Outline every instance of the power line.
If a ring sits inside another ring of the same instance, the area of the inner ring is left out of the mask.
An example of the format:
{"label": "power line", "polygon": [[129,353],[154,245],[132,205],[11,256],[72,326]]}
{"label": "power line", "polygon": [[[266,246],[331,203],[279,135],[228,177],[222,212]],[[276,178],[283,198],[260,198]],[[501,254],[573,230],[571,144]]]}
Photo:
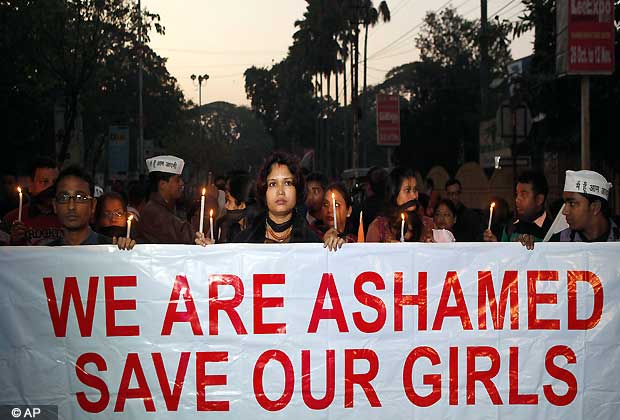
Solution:
{"label": "power line", "polygon": [[514,5],[503,11],[503,15],[506,15],[513,12],[515,10],[522,6],[519,2]]}
{"label": "power line", "polygon": [[282,54],[286,51],[276,50],[228,50],[224,51],[220,50],[208,50],[190,49],[168,48],[150,47],[155,50],[160,51],[169,51],[183,53],[193,54],[214,55],[265,55]]}
{"label": "power line", "polygon": [[508,6],[518,0],[511,0],[495,12],[488,15],[491,16],[495,16],[499,14],[502,11],[508,7]]}
{"label": "power line", "polygon": [[[403,34],[393,41],[386,46],[377,51],[368,58],[375,57],[381,53],[385,51],[391,47],[396,44],[404,38],[405,38],[413,32],[418,28],[423,25],[424,21],[422,21],[415,25]],[[451,3],[451,0],[448,0],[437,9],[434,12],[436,13],[442,9],[450,3]]]}

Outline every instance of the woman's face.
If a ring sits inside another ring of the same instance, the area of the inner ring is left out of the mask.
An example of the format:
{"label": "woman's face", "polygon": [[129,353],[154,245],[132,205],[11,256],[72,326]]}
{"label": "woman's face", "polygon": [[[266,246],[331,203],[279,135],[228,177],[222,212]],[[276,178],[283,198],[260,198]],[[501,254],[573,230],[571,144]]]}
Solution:
{"label": "woman's face", "polygon": [[444,229],[451,230],[456,221],[455,215],[452,212],[445,204],[441,204],[435,209],[434,220],[435,225],[439,229]]}
{"label": "woman's face", "polygon": [[348,206],[343,196],[338,190],[332,189],[328,189],[325,193],[323,198],[322,211],[321,215],[323,223],[330,228],[334,226],[334,215],[332,199],[332,192],[334,195],[336,210],[337,224],[339,232],[344,232],[346,221],[352,212],[352,208]]}
{"label": "woman's face", "polygon": [[121,201],[117,199],[112,198],[105,200],[100,216],[99,222],[99,226],[102,227],[118,226],[122,227],[126,226],[126,213],[124,209]]}
{"label": "woman's face", "polygon": [[225,191],[225,207],[227,211],[241,210],[245,208],[246,206],[244,202],[240,202],[238,206],[235,198],[231,195],[229,191]]}
{"label": "woman's face", "polygon": [[296,204],[296,188],[294,184],[294,176],[286,165],[276,164],[272,166],[267,178],[266,202],[270,216],[274,216],[280,218],[289,216],[292,212]]}
{"label": "woman's face", "polygon": [[[396,201],[397,206],[400,206],[412,200],[417,200],[418,196],[417,185],[415,177],[410,177],[404,179],[401,185]],[[405,208],[405,211],[415,211],[415,205]]]}

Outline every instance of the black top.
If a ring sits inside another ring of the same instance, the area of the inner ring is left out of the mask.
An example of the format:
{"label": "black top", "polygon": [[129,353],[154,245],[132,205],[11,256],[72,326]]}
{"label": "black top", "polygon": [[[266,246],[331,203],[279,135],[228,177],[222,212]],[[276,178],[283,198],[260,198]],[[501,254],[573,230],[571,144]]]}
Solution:
{"label": "black top", "polygon": [[461,204],[457,209],[456,222],[453,227],[453,233],[457,242],[473,242],[482,240],[483,228],[480,217],[476,214],[477,213]]}
{"label": "black top", "polygon": [[[245,230],[236,235],[233,239],[232,243],[265,243],[266,235],[266,221],[267,213],[264,213],[255,219],[254,223]],[[315,232],[313,232],[304,217],[298,212],[294,212],[293,219],[292,235],[289,243],[318,243],[322,242]]]}
{"label": "black top", "polygon": [[[110,245],[113,243],[111,238],[107,236],[102,235],[96,232],[91,230],[89,236],[79,245]],[[49,246],[65,246],[64,237],[62,237],[50,243]]]}

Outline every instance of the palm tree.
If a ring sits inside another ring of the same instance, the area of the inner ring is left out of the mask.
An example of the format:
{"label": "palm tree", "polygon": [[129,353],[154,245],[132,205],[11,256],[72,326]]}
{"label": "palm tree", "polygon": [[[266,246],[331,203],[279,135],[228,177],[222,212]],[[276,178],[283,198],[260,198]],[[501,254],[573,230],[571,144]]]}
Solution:
{"label": "palm tree", "polygon": [[382,1],[376,9],[374,6],[372,0],[364,0],[363,11],[364,14],[363,21],[365,33],[364,46],[364,70],[363,93],[365,94],[367,87],[367,57],[368,35],[368,27],[373,27],[378,24],[380,19],[385,23],[389,22],[391,19],[390,11],[386,1]]}

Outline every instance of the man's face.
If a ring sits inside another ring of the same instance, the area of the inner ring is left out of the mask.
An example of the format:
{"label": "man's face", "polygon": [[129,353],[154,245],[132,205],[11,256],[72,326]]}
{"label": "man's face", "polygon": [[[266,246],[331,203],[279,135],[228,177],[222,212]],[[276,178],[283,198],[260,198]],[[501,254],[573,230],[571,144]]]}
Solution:
{"label": "man's face", "polygon": [[35,196],[39,194],[42,191],[48,188],[53,185],[58,176],[58,170],[55,168],[47,168],[38,168],[35,170],[34,177],[32,180],[32,183],[29,188],[30,193]]}
{"label": "man's face", "polygon": [[180,175],[172,175],[168,181],[160,181],[159,185],[160,187],[160,192],[165,199],[176,201],[180,199],[183,196],[184,182]]}
{"label": "man's face", "polygon": [[566,216],[567,223],[572,230],[579,231],[585,230],[595,217],[594,202],[592,205],[588,199],[579,193],[571,192],[564,192],[563,197],[565,205],[562,213]]}
{"label": "man's face", "polygon": [[306,200],[305,203],[308,208],[310,212],[316,212],[320,211],[322,206],[323,202],[324,191],[319,181],[309,181],[306,186],[307,190]]}
{"label": "man's face", "polygon": [[526,183],[517,183],[516,192],[515,203],[517,215],[520,219],[527,221],[532,221],[536,215],[542,208],[544,197],[542,194],[535,194],[532,184]]}
{"label": "man's face", "polygon": [[88,182],[73,176],[66,176],[58,183],[55,198],[53,202],[55,212],[64,228],[71,231],[80,231],[88,228],[89,222],[94,212],[96,204],[96,200],[90,195]]}
{"label": "man's face", "polygon": [[453,203],[454,205],[458,207],[460,205],[461,201],[461,188],[459,184],[452,184],[446,188],[447,196]]}

